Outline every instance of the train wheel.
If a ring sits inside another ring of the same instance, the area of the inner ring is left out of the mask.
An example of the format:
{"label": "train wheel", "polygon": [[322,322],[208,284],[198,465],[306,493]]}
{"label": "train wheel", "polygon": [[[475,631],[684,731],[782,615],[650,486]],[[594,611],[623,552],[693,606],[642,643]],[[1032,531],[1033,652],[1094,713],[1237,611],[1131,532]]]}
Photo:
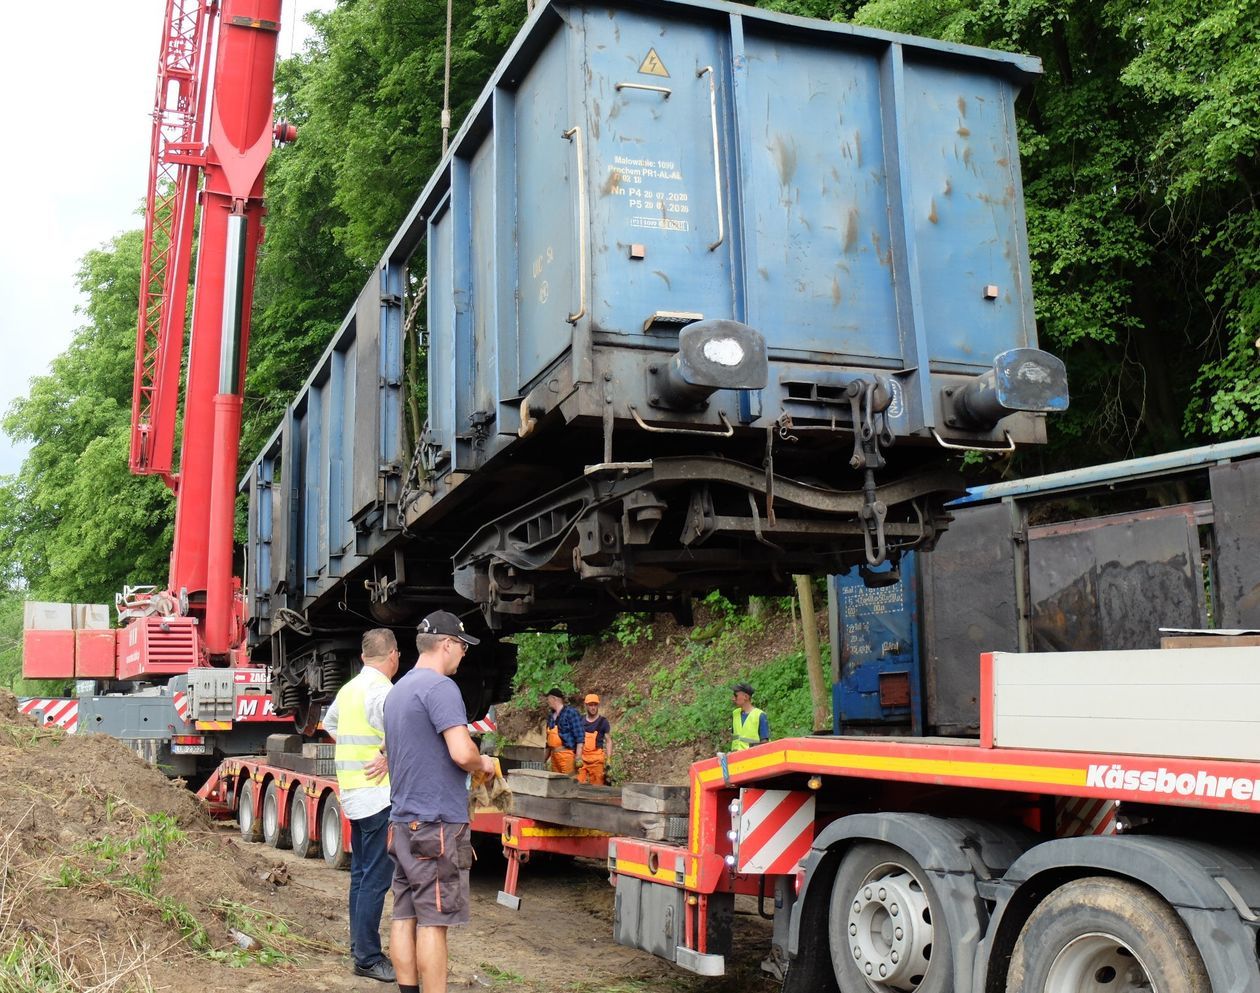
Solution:
{"label": "train wheel", "polygon": [[334,868],[343,869],[349,867],[349,855],[344,846],[341,809],[337,797],[331,794],[323,801],[320,818],[320,845],[322,857],[327,864]]}
{"label": "train wheel", "polygon": [[290,844],[290,833],[288,827],[280,827],[280,818],[284,795],[277,782],[273,779],[268,785],[264,794],[262,812],[262,830],[263,840],[273,848],[287,848]]}
{"label": "train wheel", "polygon": [[1051,893],[1032,913],[1017,940],[1008,973],[1007,993],[1130,993],[1157,990],[1161,993],[1210,993],[1211,986],[1193,940],[1176,912],[1153,892],[1137,884],[1112,877],[1089,877],[1070,882]]}
{"label": "train wheel", "polygon": [[246,778],[238,790],[237,815],[241,836],[244,841],[254,843],[262,840],[261,828],[258,818],[254,815],[255,800],[257,787],[252,778]]}
{"label": "train wheel", "polygon": [[864,842],[851,847],[841,861],[832,892],[829,920],[829,933],[832,961],[839,988],[846,993],[861,993],[864,989],[880,993],[949,993],[954,983],[949,933],[940,902],[925,871],[908,853],[888,844]]}
{"label": "train wheel", "polygon": [[312,837],[305,792],[300,788],[293,791],[289,816],[290,834],[293,852],[300,858],[310,858],[320,854],[317,843]]}

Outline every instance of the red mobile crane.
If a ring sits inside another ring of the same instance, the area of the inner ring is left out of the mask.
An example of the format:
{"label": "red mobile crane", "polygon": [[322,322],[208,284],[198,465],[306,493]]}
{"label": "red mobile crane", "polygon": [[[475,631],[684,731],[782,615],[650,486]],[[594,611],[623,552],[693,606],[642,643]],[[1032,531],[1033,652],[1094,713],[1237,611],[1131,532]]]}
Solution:
{"label": "red mobile crane", "polygon": [[[127,726],[156,724],[178,739],[182,730],[228,730],[241,713],[235,699],[245,689],[257,696],[248,716],[269,717],[269,708],[259,705],[266,688],[266,671],[248,667],[241,579],[233,575],[233,527],[242,402],[257,249],[262,236],[264,168],[274,142],[291,141],[297,134],[289,124],[273,125],[273,85],[282,0],[167,0],[159,58],[149,170],[134,385],[130,466],[133,473],[160,476],[176,495],[176,523],[167,588],[129,587],[117,597],[120,630],[84,630],[66,605],[51,605],[33,630],[28,611],[23,674],[29,678],[72,678],[158,684],[162,714],[122,712],[115,696],[113,708],[58,700],[58,722],[71,728],[91,709],[97,728],[130,740]],[[187,368],[184,364],[184,343],[195,225],[200,224]],[[200,735],[184,735],[175,754],[210,752]],[[225,684],[178,677],[231,669]],[[183,375],[182,446],[178,466],[173,459],[178,430]],[[198,684],[207,707],[196,707]],[[138,749],[155,759],[154,748]]]}

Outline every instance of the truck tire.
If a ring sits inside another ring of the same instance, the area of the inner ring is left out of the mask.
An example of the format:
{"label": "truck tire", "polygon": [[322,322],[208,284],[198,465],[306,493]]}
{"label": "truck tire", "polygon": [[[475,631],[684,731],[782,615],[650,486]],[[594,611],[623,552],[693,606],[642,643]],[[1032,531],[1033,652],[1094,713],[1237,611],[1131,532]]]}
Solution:
{"label": "truck tire", "polygon": [[276,781],[272,780],[267,785],[263,800],[262,813],[262,836],[265,843],[274,848],[288,848],[290,844],[290,832],[288,827],[281,827],[281,815],[286,797]]}
{"label": "truck tire", "polygon": [[1211,993],[1211,987],[1200,955],[1185,925],[1173,909],[1154,892],[1131,881],[1110,877],[1089,877],[1072,881],[1055,890],[1034,909],[1018,937],[1007,975],[1007,993],[1079,993],[1102,990],[1119,992],[1157,989],[1162,993]]}
{"label": "truck tire", "polygon": [[337,797],[330,793],[324,800],[321,806],[320,821],[320,848],[323,859],[330,866],[337,869],[343,869],[349,866],[350,857],[344,846],[341,808]]}
{"label": "truck tire", "polygon": [[828,926],[832,963],[841,993],[950,993],[953,987],[953,963],[947,922],[931,879],[916,860],[896,846],[874,842],[856,843],[844,854],[833,885]]}
{"label": "truck tire", "polygon": [[260,820],[254,815],[255,799],[257,787],[252,778],[246,778],[239,789],[237,807],[237,817],[242,839],[247,842],[256,843],[262,840]]}
{"label": "truck tire", "polygon": [[293,852],[300,858],[311,858],[320,854],[318,846],[312,834],[305,793],[299,786],[293,793],[289,815],[289,829]]}

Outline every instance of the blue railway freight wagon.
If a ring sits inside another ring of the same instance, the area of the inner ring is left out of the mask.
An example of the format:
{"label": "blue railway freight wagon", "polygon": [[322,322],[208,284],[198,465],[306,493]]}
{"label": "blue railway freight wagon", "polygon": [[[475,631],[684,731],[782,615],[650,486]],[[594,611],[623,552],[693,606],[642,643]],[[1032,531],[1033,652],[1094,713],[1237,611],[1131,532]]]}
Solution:
{"label": "blue railway freight wagon", "polygon": [[[251,470],[247,584],[257,657],[272,661],[278,709],[308,714],[346,678],[364,625],[411,625],[428,610],[450,606],[491,637],[463,669],[472,710],[506,693],[514,650],[498,636],[564,621],[572,630],[603,625],[619,610],[669,610],[686,618],[691,593],[718,587],[763,593],[784,587],[790,574],[875,566],[931,543],[947,522],[941,501],[963,489],[950,464],[958,448],[1008,448],[1045,441],[1044,416],[1068,403],[1062,363],[1037,349],[1014,114],[1016,94],[1040,72],[1037,60],[711,2],[565,3],[539,4],[507,53],[327,350]],[[428,369],[416,376],[407,348],[423,346]]]}

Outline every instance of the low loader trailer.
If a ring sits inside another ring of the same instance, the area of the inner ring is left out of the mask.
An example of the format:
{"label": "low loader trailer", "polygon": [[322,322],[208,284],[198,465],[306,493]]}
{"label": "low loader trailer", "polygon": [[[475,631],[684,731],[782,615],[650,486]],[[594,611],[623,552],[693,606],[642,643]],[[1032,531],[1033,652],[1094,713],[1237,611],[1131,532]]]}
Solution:
{"label": "low loader trailer", "polygon": [[[225,758],[197,793],[213,817],[237,819],[243,840],[292,850],[301,858],[322,858],[331,868],[348,868],[351,850],[350,822],[342,810],[335,773],[332,743],[305,743],[297,735],[276,735],[269,739],[267,755]],[[498,840],[506,862],[505,880],[498,901],[514,910],[522,906],[518,892],[520,868],[537,852],[606,860],[613,827],[634,827],[634,814],[620,816],[621,791],[609,788],[578,786],[566,777],[556,777],[583,794],[577,810],[590,810],[596,803],[605,813],[576,814],[601,826],[584,826],[580,823],[555,823],[485,805],[474,810],[470,824],[476,834]],[[570,797],[523,797],[519,804],[563,822],[576,820]],[[468,725],[474,734],[494,729],[490,720]]]}
{"label": "low loader trailer", "polygon": [[774,895],[774,943],[762,967],[783,978],[785,991],[860,993],[1152,990],[1194,993],[1260,991],[1260,648],[1217,647],[1119,652],[988,654],[981,659],[981,738],[812,737],[778,740],[693,765],[687,841],[681,845],[614,837],[608,862],[616,890],[615,938],[704,975],[721,975],[730,954],[735,895]]}

